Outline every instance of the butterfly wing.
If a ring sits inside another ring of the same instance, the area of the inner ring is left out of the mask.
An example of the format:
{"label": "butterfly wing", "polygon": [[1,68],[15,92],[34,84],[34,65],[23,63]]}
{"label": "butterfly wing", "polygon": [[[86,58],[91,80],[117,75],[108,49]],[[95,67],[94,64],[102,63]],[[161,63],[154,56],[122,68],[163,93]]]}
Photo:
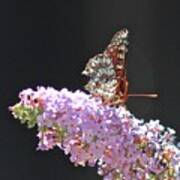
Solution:
{"label": "butterfly wing", "polygon": [[122,30],[117,32],[113,37],[110,43],[104,51],[103,53],[97,55],[90,59],[86,65],[85,69],[82,73],[90,78],[88,83],[85,85],[85,89],[89,91],[92,95],[100,96],[104,101],[109,103],[110,104],[121,104],[125,102],[127,98],[128,84],[125,68],[125,56],[128,50],[127,47],[128,43],[127,38],[128,40],[128,30],[124,29]]}

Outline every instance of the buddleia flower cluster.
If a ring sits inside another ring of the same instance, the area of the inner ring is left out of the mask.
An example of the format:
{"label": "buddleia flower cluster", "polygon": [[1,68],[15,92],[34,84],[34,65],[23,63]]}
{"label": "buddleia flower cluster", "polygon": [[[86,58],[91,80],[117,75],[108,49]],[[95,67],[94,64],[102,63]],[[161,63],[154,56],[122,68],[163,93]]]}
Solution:
{"label": "buddleia flower cluster", "polygon": [[74,92],[63,89],[59,91],[49,87],[47,88],[39,87],[35,90],[29,89],[23,90],[19,95],[21,101],[10,108],[15,118],[20,120],[21,123],[27,124],[28,128],[37,127],[38,131],[37,137],[39,138],[39,143],[37,149],[44,151],[50,150],[56,147],[64,151],[65,154],[69,156],[71,162],[76,166],[96,166],[98,174],[102,176],[104,180],[180,180],[180,150],[175,143],[175,131],[170,128],[166,128],[160,124],[159,120],[150,120],[148,123],[138,119],[123,106],[116,107],[104,104],[101,98],[87,94],[78,90]]}

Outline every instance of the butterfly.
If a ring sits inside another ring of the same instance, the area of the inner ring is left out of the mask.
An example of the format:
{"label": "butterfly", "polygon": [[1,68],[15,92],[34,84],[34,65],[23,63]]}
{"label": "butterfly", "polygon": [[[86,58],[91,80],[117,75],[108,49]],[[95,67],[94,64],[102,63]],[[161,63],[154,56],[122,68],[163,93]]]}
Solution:
{"label": "butterfly", "polygon": [[129,84],[127,76],[126,67],[126,55],[128,51],[128,47],[129,43],[128,40],[129,32],[128,30],[124,28],[116,33],[115,34],[108,45],[102,53],[98,54],[92,58],[90,58],[83,72],[81,73],[89,77],[89,82],[85,85],[85,89],[95,96],[98,96],[102,98],[105,103],[112,105],[124,105],[126,102],[129,96],[138,96],[157,97],[157,94],[128,94],[128,90]]}

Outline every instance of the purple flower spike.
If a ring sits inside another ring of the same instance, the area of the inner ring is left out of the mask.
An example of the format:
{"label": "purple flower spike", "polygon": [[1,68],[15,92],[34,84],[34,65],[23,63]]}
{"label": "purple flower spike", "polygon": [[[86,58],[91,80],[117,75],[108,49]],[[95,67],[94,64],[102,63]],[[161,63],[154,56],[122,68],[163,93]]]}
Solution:
{"label": "purple flower spike", "polygon": [[[70,154],[70,161],[76,165],[74,166],[93,166],[98,165],[98,174],[104,177],[104,180],[130,180],[134,179],[141,180],[178,180],[180,177],[179,173],[180,165],[180,149],[174,144],[175,132],[172,128],[165,128],[160,124],[158,120],[152,120],[146,123],[136,118],[123,106],[116,107],[112,107],[104,104],[101,99],[84,93],[80,91],[71,92],[66,89],[60,91],[50,88],[38,87],[36,91],[29,89],[25,90],[20,93],[20,102],[11,108],[14,116],[20,119],[24,118],[24,123],[28,122],[32,115],[36,119],[35,123],[38,128],[38,137],[39,139],[38,150],[48,150],[52,149],[56,146],[63,150],[66,154]],[[33,112],[38,109],[40,110],[34,116]],[[26,109],[31,109],[31,113],[27,113]]]}

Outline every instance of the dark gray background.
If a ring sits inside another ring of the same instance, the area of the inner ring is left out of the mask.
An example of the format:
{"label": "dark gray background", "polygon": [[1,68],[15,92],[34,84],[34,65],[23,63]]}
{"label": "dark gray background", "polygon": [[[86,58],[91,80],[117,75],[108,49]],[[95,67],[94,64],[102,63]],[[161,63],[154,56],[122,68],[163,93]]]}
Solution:
{"label": "dark gray background", "polygon": [[179,121],[180,111],[180,83],[179,79],[180,73],[179,69],[180,67],[180,10],[179,1],[141,0],[83,0],[79,1],[65,0],[10,0],[6,1],[1,12],[1,40],[0,83],[0,180],[9,180],[13,179],[18,180],[85,180],[83,179],[92,180],[101,179],[96,173],[96,168],[74,168],[65,155],[57,149],[49,152],[36,152],[35,150],[37,143],[36,130],[28,130],[13,119],[7,108],[18,101],[17,94],[23,89],[29,87],[35,88],[37,85],[52,86],[58,89],[63,87],[67,87],[72,90],[82,88],[86,81],[80,74],[89,58],[100,52],[104,49],[114,33],[123,27],[127,27],[130,31],[130,47],[127,61],[128,65],[128,76],[130,83],[130,92],[157,92],[161,96],[156,100],[141,98],[133,98],[128,100],[128,107],[137,117],[147,119],[161,119],[162,124],[175,128],[180,136],[180,125]]}

